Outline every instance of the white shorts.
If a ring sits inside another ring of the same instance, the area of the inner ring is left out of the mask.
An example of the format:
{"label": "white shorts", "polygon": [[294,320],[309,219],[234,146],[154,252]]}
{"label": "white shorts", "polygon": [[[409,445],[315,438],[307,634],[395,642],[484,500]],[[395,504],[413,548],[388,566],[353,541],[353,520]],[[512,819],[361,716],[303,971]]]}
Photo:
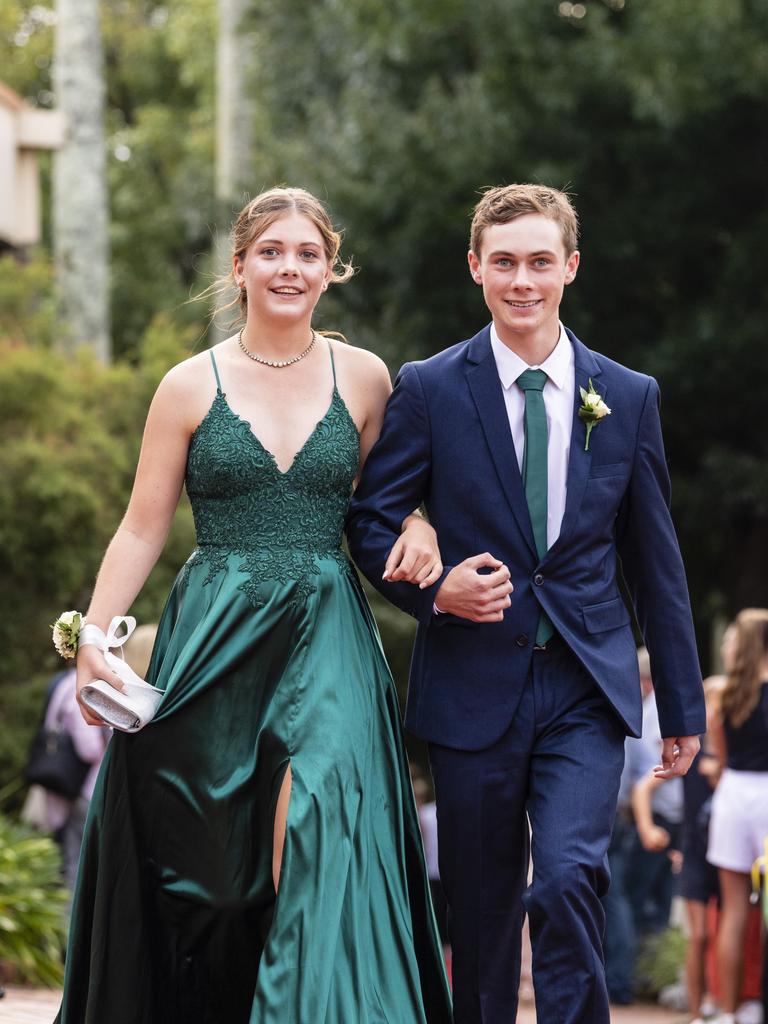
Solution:
{"label": "white shorts", "polygon": [[753,862],[764,853],[765,840],[768,835],[768,772],[751,772],[726,769],[723,773],[713,797],[708,843],[707,860],[717,867],[744,873],[750,872]]}

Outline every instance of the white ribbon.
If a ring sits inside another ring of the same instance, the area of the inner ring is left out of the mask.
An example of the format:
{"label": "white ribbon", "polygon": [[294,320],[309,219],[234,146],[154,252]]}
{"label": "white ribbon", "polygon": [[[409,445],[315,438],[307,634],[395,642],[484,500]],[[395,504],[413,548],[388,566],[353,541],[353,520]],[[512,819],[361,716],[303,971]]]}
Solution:
{"label": "white ribbon", "polygon": [[[122,647],[136,629],[136,619],[132,616],[115,616],[111,621],[106,634],[96,625],[86,623],[80,631],[78,639],[78,646],[92,645],[97,646],[104,654],[111,649]],[[124,625],[125,633],[121,636],[117,635],[118,631]]]}
{"label": "white ribbon", "polygon": [[[124,652],[119,651],[120,657],[110,653],[111,649],[121,648],[136,629],[136,619],[131,616],[119,616],[112,619],[106,635],[99,627],[86,624],[80,631],[79,644],[93,644],[101,650],[108,665],[121,680],[122,689],[102,679],[94,679],[81,688],[80,700],[110,725],[125,732],[136,732],[152,720],[162,697],[162,692],[139,677],[122,657]],[[121,636],[116,635],[123,626],[125,631]]]}

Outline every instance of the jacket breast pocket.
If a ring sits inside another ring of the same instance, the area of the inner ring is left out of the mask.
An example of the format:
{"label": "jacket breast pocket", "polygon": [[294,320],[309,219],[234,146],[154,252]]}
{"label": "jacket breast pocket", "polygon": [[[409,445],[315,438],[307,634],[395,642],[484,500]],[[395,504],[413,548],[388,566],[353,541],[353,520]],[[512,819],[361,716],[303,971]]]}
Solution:
{"label": "jacket breast pocket", "polygon": [[582,614],[587,632],[595,634],[625,626],[630,623],[630,615],[621,597],[589,606],[582,607]]}
{"label": "jacket breast pocket", "polygon": [[591,479],[602,477],[627,477],[630,472],[630,461],[622,461],[620,462],[598,465],[593,465],[590,470],[589,477]]}

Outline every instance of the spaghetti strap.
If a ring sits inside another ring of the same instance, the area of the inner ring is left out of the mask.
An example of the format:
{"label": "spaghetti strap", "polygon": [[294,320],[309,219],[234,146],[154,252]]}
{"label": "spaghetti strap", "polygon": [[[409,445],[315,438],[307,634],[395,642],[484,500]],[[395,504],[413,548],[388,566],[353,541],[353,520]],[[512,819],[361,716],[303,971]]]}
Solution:
{"label": "spaghetti strap", "polygon": [[[213,351],[213,349],[209,349],[209,352],[215,376],[217,385],[217,391],[222,392],[220,379]],[[334,378],[335,381],[335,375]]]}
{"label": "spaghetti strap", "polygon": [[333,377],[334,390],[337,386],[336,376],[335,363],[333,352],[333,349],[331,343],[330,338],[326,338],[330,354]]}

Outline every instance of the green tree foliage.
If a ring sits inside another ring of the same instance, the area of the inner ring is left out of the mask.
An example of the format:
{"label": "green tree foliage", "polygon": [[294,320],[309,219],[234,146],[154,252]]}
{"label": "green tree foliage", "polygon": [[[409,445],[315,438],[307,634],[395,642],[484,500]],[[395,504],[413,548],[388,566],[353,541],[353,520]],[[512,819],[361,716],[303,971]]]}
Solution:
{"label": "green tree foliage", "polygon": [[[153,393],[164,372],[186,354],[194,332],[181,333],[160,313],[146,330],[132,365],[123,362],[106,369],[85,353],[70,358],[53,349],[28,344],[0,318],[0,438],[0,606],[0,717],[19,726],[0,735],[0,780],[18,778],[32,732],[42,710],[45,681],[62,664],[48,644],[49,626],[62,609],[85,607],[100,558],[121,517],[128,500],[146,412]],[[156,619],[173,578],[193,546],[192,518],[184,505],[161,560],[133,609],[140,622]],[[23,308],[24,297],[34,294],[42,307],[50,308],[45,294],[50,292],[50,270],[46,280],[37,260],[24,269],[7,256],[0,263],[5,309]],[[51,334],[51,323],[40,327],[43,337]]]}
{"label": "green tree foliage", "polygon": [[161,311],[180,324],[200,327],[201,307],[187,304],[191,293],[202,290],[215,213],[213,198],[214,127],[213,108],[215,5],[209,0],[174,0],[164,3],[137,2],[104,4],[104,27],[107,67],[110,150],[109,178],[112,225],[111,239],[112,309],[115,352],[132,352],[155,314]]}
{"label": "green tree foliage", "polygon": [[[191,293],[203,289],[215,212],[213,197],[215,4],[212,0],[104,0],[102,10],[107,82],[108,175],[110,196],[111,296],[114,354],[134,354],[153,316],[161,312],[181,326],[195,324],[200,335],[204,334],[203,309],[187,303]],[[51,75],[54,13],[52,1],[7,0],[0,7],[0,78],[36,106],[52,106]]]}
{"label": "green tree foliage", "polygon": [[582,269],[566,297],[563,316],[590,346],[659,378],[675,505],[701,636],[715,614],[766,601],[765,567],[768,562],[768,443],[763,418],[768,349],[763,342],[764,300],[761,253],[768,228],[768,148],[764,127],[768,113],[768,6],[761,0],[711,0],[670,4],[660,0],[590,0],[580,5],[502,0],[396,0],[384,6],[371,0],[342,5],[333,0],[254,0],[254,18],[265,40],[256,88],[263,99],[261,133],[274,142],[259,153],[257,180],[290,180],[325,195],[347,234],[346,247],[363,269],[353,283],[327,301],[326,315],[356,341],[380,351],[394,368],[404,359],[425,356],[476,331],[487,319],[481,297],[466,273],[465,257],[470,209],[481,187],[523,179],[569,188],[583,219]]}

